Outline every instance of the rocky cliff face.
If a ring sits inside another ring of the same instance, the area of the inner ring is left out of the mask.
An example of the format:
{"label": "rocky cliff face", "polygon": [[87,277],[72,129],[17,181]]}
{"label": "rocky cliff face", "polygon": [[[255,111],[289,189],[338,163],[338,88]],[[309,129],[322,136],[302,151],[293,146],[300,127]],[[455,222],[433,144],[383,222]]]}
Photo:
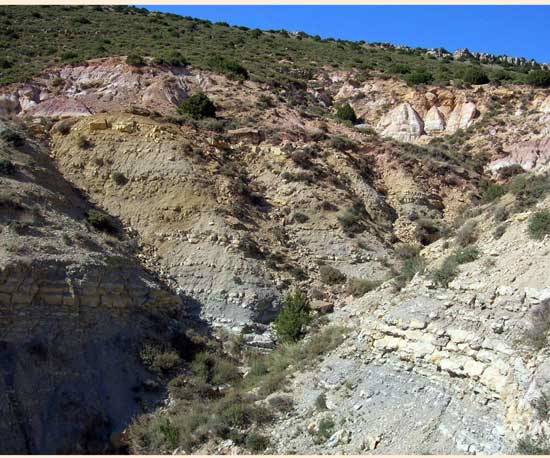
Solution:
{"label": "rocky cliff face", "polygon": [[[547,349],[536,345],[533,329],[540,331],[548,309],[548,239],[537,241],[529,240],[526,234],[526,214],[521,214],[509,219],[507,232],[495,241],[487,230],[492,225],[483,214],[477,220],[482,236],[477,245],[481,253],[479,259],[461,266],[459,275],[445,288],[438,287],[427,275],[419,275],[405,288],[396,294],[390,282],[358,301],[350,301],[330,318],[336,323],[347,323],[351,332],[343,345],[326,358],[311,372],[301,374],[294,379],[290,391],[297,404],[295,412],[277,426],[274,432],[277,442],[276,449],[279,453],[308,450],[333,453],[513,453],[519,438],[548,434],[548,418],[546,409],[548,380]],[[435,242],[423,254],[431,260],[428,270],[434,269],[450,251],[443,242]],[[319,443],[318,430],[323,419],[333,419],[332,435]],[[317,399],[321,394],[326,400],[327,410],[320,409]],[[548,200],[539,207],[548,208]]]}
{"label": "rocky cliff face", "polygon": [[[0,263],[0,387],[0,432],[3,453],[48,453],[101,452],[110,450],[110,437],[121,430],[156,394],[144,392],[143,383],[150,376],[138,356],[146,338],[167,339],[168,334],[162,327],[168,325],[169,313],[176,317],[180,299],[170,293],[136,263],[124,242],[116,237],[103,235],[85,223],[85,215],[91,208],[54,168],[42,148],[29,139],[15,146],[5,142],[2,146],[3,161],[11,163],[10,174],[2,176]],[[2,124],[2,132],[9,128]]]}

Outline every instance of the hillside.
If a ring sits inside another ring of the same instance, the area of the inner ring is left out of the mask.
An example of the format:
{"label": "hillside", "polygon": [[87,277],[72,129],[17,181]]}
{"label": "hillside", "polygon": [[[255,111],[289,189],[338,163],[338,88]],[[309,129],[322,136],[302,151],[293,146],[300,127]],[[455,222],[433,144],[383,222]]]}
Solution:
{"label": "hillside", "polygon": [[531,62],[501,65],[501,60],[468,54],[459,59],[418,50],[326,40],[278,31],[257,31],[124,7],[1,7],[6,50],[0,85],[0,178],[2,182],[0,302],[4,319],[0,373],[3,452],[262,453],[493,453],[546,450],[547,327],[550,133],[550,90],[529,78],[547,74]]}
{"label": "hillside", "polygon": [[168,14],[152,13],[144,9],[121,6],[108,7],[104,6],[75,7],[69,6],[0,7],[0,48],[4,51],[0,66],[0,84],[25,80],[39,73],[45,68],[54,64],[73,64],[93,58],[133,54],[153,56],[165,61],[184,60],[198,68],[224,71],[237,77],[242,74],[240,68],[226,64],[233,61],[245,68],[253,80],[285,87],[289,85],[298,89],[321,67],[345,70],[354,68],[362,70],[363,77],[396,75],[403,78],[424,79],[423,74],[429,74],[432,81],[446,85],[452,80],[463,80],[469,63],[480,64],[491,80],[522,82],[527,72],[539,66],[524,59],[490,59],[467,52],[458,53],[456,58],[440,49],[431,54],[422,49],[398,48],[385,44],[366,45],[362,43],[331,39],[325,40],[302,33],[290,34],[286,31],[261,31]]}

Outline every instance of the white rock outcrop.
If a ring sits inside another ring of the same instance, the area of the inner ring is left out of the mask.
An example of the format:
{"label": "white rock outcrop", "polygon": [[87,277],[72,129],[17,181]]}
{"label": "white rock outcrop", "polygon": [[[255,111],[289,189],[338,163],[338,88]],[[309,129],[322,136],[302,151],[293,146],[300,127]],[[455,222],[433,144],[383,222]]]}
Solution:
{"label": "white rock outcrop", "polygon": [[463,129],[468,127],[473,124],[473,120],[478,116],[478,111],[475,104],[472,102],[465,102],[467,103],[457,104],[449,116],[447,123],[446,131],[450,133],[454,133],[459,129]]}
{"label": "white rock outcrop", "polygon": [[424,123],[418,114],[410,104],[406,102],[396,107],[380,119],[377,125],[377,129],[384,136],[407,142],[413,141],[420,137],[424,132]]}
{"label": "white rock outcrop", "polygon": [[443,115],[435,105],[430,108],[426,114],[424,121],[424,128],[427,133],[444,131],[446,126],[446,122]]}

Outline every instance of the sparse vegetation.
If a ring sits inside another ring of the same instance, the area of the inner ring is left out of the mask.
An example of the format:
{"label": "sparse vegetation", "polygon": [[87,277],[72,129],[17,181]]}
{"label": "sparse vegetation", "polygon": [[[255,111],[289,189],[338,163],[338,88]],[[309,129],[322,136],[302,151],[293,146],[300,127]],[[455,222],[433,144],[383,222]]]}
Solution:
{"label": "sparse vegetation", "polygon": [[[273,420],[273,415],[267,408],[256,404],[257,397],[248,394],[251,388],[258,387],[258,396],[266,396],[283,387],[287,376],[294,370],[311,366],[319,356],[337,347],[343,340],[345,329],[333,326],[321,329],[299,342],[292,341],[284,342],[272,352],[265,355],[254,355],[250,372],[246,377],[239,376],[232,380],[232,386],[224,391],[219,391],[212,388],[213,349],[208,352],[199,352],[191,364],[193,376],[178,375],[169,384],[169,390],[178,404],[171,411],[138,417],[129,428],[129,437],[130,449],[133,453],[159,451],[170,452],[180,446],[187,454],[210,439],[222,439],[232,438],[237,445],[241,445],[256,453],[263,451],[269,444],[266,438],[258,432],[258,427]],[[281,412],[285,412],[292,408],[292,400],[287,396],[278,396],[269,401],[269,406]],[[226,359],[218,351],[215,358]]]}
{"label": "sparse vegetation", "polygon": [[[317,69],[328,65],[344,70],[354,68],[381,76],[391,74],[404,78],[412,84],[430,83],[434,78],[443,82],[462,78],[464,68],[472,65],[450,59],[429,59],[421,49],[399,49],[392,47],[366,46],[362,43],[345,40],[323,39],[303,33],[294,36],[283,30],[259,31],[175,15],[152,12],[139,8],[119,5],[116,9],[106,6],[78,6],[68,7],[64,5],[42,9],[38,6],[9,7],[9,17],[4,17],[5,23],[16,24],[3,27],[0,37],[10,44],[0,62],[1,67],[0,84],[23,81],[39,73],[56,62],[76,63],[89,59],[114,55],[126,55],[130,57],[157,56],[164,60],[164,54],[173,50],[186,49],[186,58],[194,67],[224,72],[233,78],[249,78],[278,87],[303,86]],[[525,76],[525,66],[503,65],[480,65],[492,80],[506,69],[506,78],[515,82],[527,82],[537,86],[548,85],[547,71],[535,70]],[[58,30],[69,30],[69,34],[58,35]],[[131,58],[130,64],[141,63]],[[31,52],[32,58],[24,59]]]}
{"label": "sparse vegetation", "polygon": [[353,278],[348,283],[347,288],[347,292],[355,297],[361,297],[379,286],[381,282],[367,279]]}
{"label": "sparse vegetation", "polygon": [[433,78],[432,74],[428,72],[424,69],[420,70],[417,70],[411,73],[405,74],[405,81],[411,86],[419,85],[424,84],[428,84],[432,82]]}
{"label": "sparse vegetation", "polygon": [[405,259],[403,263],[400,271],[395,278],[397,287],[401,288],[407,284],[411,280],[412,280],[417,273],[421,274],[425,271],[426,263],[423,257],[418,254],[412,256]]}
{"label": "sparse vegetation", "polygon": [[477,248],[473,247],[464,248],[455,250],[453,254],[447,257],[439,268],[433,271],[431,275],[432,280],[438,285],[446,288],[452,280],[458,275],[458,267],[459,265],[471,262],[479,258],[480,254]]}
{"label": "sparse vegetation", "polygon": [[533,85],[531,86],[546,88],[550,87],[550,70],[533,70],[527,74],[526,80],[528,84]]}
{"label": "sparse vegetation", "polygon": [[328,285],[335,285],[340,284],[345,282],[346,276],[342,272],[335,268],[331,266],[326,265],[322,265],[319,269],[321,281]]}
{"label": "sparse vegetation", "polygon": [[545,236],[550,234],[550,210],[543,210],[537,212],[529,218],[528,230],[530,235],[532,239],[540,240],[544,238]]}
{"label": "sparse vegetation", "polygon": [[174,350],[166,350],[158,346],[151,344],[145,344],[140,354],[140,355],[143,362],[151,371],[163,373],[167,373],[179,367],[181,363],[181,358]]}
{"label": "sparse vegetation", "polygon": [[548,333],[550,329],[550,300],[547,299],[534,307],[531,312],[529,326],[525,331],[523,338],[523,342],[537,350],[539,350],[546,347],[548,342]]}
{"label": "sparse vegetation", "polygon": [[457,245],[461,247],[465,247],[474,243],[477,241],[478,235],[475,221],[469,220],[464,223],[459,229],[456,234],[455,239]]}

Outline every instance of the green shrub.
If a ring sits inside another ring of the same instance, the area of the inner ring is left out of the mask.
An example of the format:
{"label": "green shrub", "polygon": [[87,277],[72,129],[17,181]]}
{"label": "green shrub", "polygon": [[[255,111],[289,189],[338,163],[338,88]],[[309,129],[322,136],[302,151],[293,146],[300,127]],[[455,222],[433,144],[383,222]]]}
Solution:
{"label": "green shrub", "polygon": [[311,321],[311,314],[309,302],[303,292],[298,290],[288,294],[285,298],[283,306],[274,323],[274,328],[278,338],[282,341],[297,341],[303,335],[305,326]]}
{"label": "green shrub", "polygon": [[550,234],[550,210],[543,210],[539,211],[530,217],[528,225],[528,229],[530,236],[534,239],[539,240],[543,239],[546,235]]}
{"label": "green shrub", "polygon": [[65,84],[65,80],[63,78],[59,77],[54,77],[51,81],[51,86],[55,88],[63,86]]}
{"label": "green shrub", "polygon": [[419,218],[416,222],[416,224],[418,231],[419,240],[422,245],[427,245],[432,243],[437,240],[441,237],[441,229],[439,224],[435,221],[429,218]]}
{"label": "green shrub", "polygon": [[499,169],[498,170],[498,174],[501,179],[508,179],[518,175],[524,173],[525,171],[521,165],[517,164],[513,164],[513,165],[506,166]]}
{"label": "green shrub", "polygon": [[412,280],[417,273],[423,273],[425,269],[426,263],[424,259],[421,255],[417,254],[404,260],[401,269],[396,278],[396,282],[398,287],[402,287],[411,280]]}
{"label": "green shrub", "polygon": [[224,74],[230,78],[238,80],[243,80],[248,79],[248,71],[241,64],[236,61],[229,58],[219,56],[215,56],[208,60],[208,65],[211,70],[217,71]]}
{"label": "green shrub", "polygon": [[274,396],[269,399],[269,405],[280,412],[286,413],[292,410],[294,406],[294,402],[292,397],[282,395],[284,396]]}
{"label": "green shrub", "polygon": [[114,234],[118,233],[118,228],[114,221],[110,216],[103,212],[96,210],[91,209],[87,214],[87,222],[95,228],[99,230],[110,234]]}
{"label": "green shrub", "polygon": [[269,440],[266,436],[259,434],[255,432],[251,432],[246,436],[245,444],[246,448],[252,452],[257,453],[263,452],[269,445]]}
{"label": "green shrub", "polygon": [[178,109],[179,114],[188,115],[194,119],[213,118],[216,114],[216,108],[213,102],[203,93],[199,93],[191,96],[182,103]]}
{"label": "green shrub", "polygon": [[441,267],[432,272],[431,277],[436,284],[440,286],[447,287],[450,282],[458,275],[458,265],[471,262],[479,258],[480,254],[479,250],[474,247],[468,247],[455,250],[452,254],[445,259]]}
{"label": "green shrub", "polygon": [[504,206],[498,206],[494,209],[493,214],[493,218],[495,222],[501,222],[505,221],[508,217],[509,213],[508,209]]}
{"label": "green shrub", "polygon": [[318,429],[318,433],[317,434],[319,438],[323,440],[327,440],[333,434],[335,426],[335,423],[333,419],[329,418],[323,418],[319,423]]}
{"label": "green shrub", "polygon": [[458,273],[458,264],[453,256],[448,256],[444,261],[441,267],[432,272],[431,277],[434,282],[438,285],[443,287],[447,287],[450,282],[455,278]]}
{"label": "green shrub", "polygon": [[545,88],[550,87],[550,70],[533,70],[527,74],[526,80],[528,84],[532,85],[532,86]]}
{"label": "green shrub", "polygon": [[548,340],[548,332],[550,328],[550,300],[547,299],[532,308],[529,326],[525,331],[523,337],[524,342],[535,349],[539,350],[547,346]]}
{"label": "green shrub", "polygon": [[302,224],[308,221],[309,219],[309,217],[305,214],[301,212],[296,212],[295,214],[294,212],[292,219],[297,223]]}
{"label": "green shrub", "polygon": [[379,286],[381,282],[379,281],[368,280],[368,279],[353,278],[349,282],[347,286],[347,293],[352,295],[355,297],[361,297]]}
{"label": "green shrub", "polygon": [[517,204],[521,208],[526,208],[531,206],[544,197],[550,192],[550,178],[547,173],[543,175],[521,175],[515,176],[510,184],[510,191],[515,195]]}
{"label": "green shrub", "polygon": [[188,60],[182,55],[179,51],[171,50],[155,56],[153,62],[158,65],[184,66],[189,64]]}
{"label": "green shrub", "polygon": [[393,64],[388,67],[388,73],[396,75],[402,75],[407,74],[411,72],[411,70],[409,66],[404,64]]}
{"label": "green shrub", "polygon": [[181,365],[181,358],[177,353],[171,350],[166,350],[159,346],[151,344],[145,344],[140,354],[143,363],[151,370],[155,372],[160,372],[164,373],[169,372],[177,368]]}
{"label": "green shrub", "polygon": [[424,70],[415,70],[415,71],[405,76],[405,80],[407,84],[411,86],[423,84],[428,84],[432,82],[433,78],[432,74]]}
{"label": "green shrub", "polygon": [[215,385],[223,385],[232,383],[240,379],[240,373],[237,366],[230,360],[220,357],[216,357],[214,363],[212,370],[212,383]]}
{"label": "green shrub", "polygon": [[354,110],[349,103],[338,106],[336,112],[336,118],[343,121],[349,121],[354,124],[357,122],[357,118],[356,114]]}
{"label": "green shrub", "polygon": [[494,201],[498,199],[506,193],[506,187],[500,184],[491,183],[484,189],[481,198],[482,202],[489,203]]}
{"label": "green shrub", "polygon": [[550,455],[550,439],[545,434],[541,437],[534,438],[528,437],[524,437],[518,440],[516,448],[516,453],[520,455],[525,455],[529,456],[536,455]]}
{"label": "green shrub", "polygon": [[129,54],[126,59],[126,63],[131,66],[141,66],[145,64],[145,62],[142,56],[137,54]]}
{"label": "green shrub", "polygon": [[75,122],[69,119],[67,119],[59,122],[55,127],[56,131],[60,133],[62,135],[67,135],[69,134],[74,123]]}
{"label": "green shrub", "polygon": [[469,84],[480,85],[489,83],[489,79],[486,73],[480,68],[476,66],[468,66],[465,70],[462,76],[463,81]]}
{"label": "green shrub", "polygon": [[246,403],[239,401],[234,401],[228,402],[221,408],[221,418],[231,427],[240,427],[240,428],[248,426],[251,422],[252,418],[252,411],[250,407]]}
{"label": "green shrub", "polygon": [[315,406],[318,411],[323,411],[328,409],[326,402],[326,397],[325,393],[320,393],[315,400]]}
{"label": "green shrub", "polygon": [[468,247],[466,248],[462,248],[455,251],[453,255],[457,264],[462,264],[471,262],[479,258],[480,254],[479,250],[475,247]]}
{"label": "green shrub", "polygon": [[16,147],[22,146],[24,144],[24,140],[22,136],[18,133],[11,129],[7,128],[0,132],[0,138],[6,142]]}
{"label": "green shrub", "polygon": [[357,208],[352,207],[345,210],[342,214],[337,217],[339,222],[341,225],[344,232],[348,234],[359,233],[363,231],[364,227],[362,223],[362,218],[360,213]]}
{"label": "green shrub", "polygon": [[319,269],[321,281],[326,284],[331,285],[335,285],[340,284],[345,282],[346,278],[345,274],[333,267],[326,265],[322,265]]}
{"label": "green shrub", "polygon": [[330,145],[334,148],[339,151],[346,151],[354,148],[355,144],[351,140],[346,137],[342,136],[335,136],[330,138]]}
{"label": "green shrub", "polygon": [[1,159],[0,162],[0,174],[5,175],[13,175],[16,173],[17,169],[15,165],[9,160],[5,159]]}
{"label": "green shrub", "polygon": [[120,186],[127,184],[128,180],[123,173],[119,172],[113,172],[111,175],[111,177],[116,184]]}

